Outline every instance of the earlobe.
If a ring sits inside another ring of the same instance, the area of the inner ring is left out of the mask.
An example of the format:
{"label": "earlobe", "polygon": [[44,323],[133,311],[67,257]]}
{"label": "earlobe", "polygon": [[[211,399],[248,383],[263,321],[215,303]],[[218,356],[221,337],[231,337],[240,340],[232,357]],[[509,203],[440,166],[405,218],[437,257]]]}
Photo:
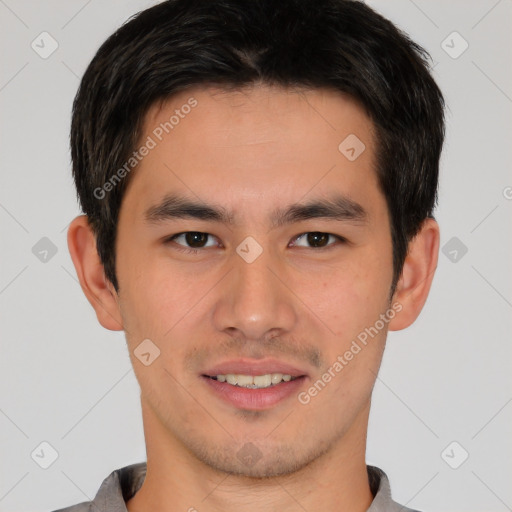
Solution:
{"label": "earlobe", "polygon": [[419,315],[426,301],[432,283],[438,260],[439,242],[440,237],[438,224],[434,219],[428,218],[424,222],[420,231],[410,242],[407,256],[404,263],[403,270],[391,303],[400,303],[401,311],[389,324],[389,331],[395,331],[403,329],[411,325]]}
{"label": "earlobe", "polygon": [[82,289],[95,311],[100,324],[107,329],[116,331],[123,330],[123,326],[116,293],[110,282],[106,279],[103,266],[97,252],[95,236],[88,222],[87,216],[82,215],[75,218],[71,223],[68,229],[67,240],[70,253]]}

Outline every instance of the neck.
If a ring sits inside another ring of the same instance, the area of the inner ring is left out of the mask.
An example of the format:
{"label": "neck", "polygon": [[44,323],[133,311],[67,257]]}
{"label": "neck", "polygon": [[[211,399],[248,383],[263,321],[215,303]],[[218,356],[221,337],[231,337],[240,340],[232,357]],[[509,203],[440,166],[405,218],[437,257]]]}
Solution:
{"label": "neck", "polygon": [[366,512],[374,498],[370,490],[365,460],[366,434],[370,404],[363,408],[349,430],[332,446],[307,465],[290,474],[269,478],[256,478],[220,471],[202,462],[165,428],[144,401],[142,406],[147,447],[147,471],[145,480],[140,490],[127,503],[128,512],[143,512],[149,510],[157,512],[252,512],[256,509],[263,512],[278,510],[282,512],[295,512],[301,509],[311,512],[320,511],[324,512],[337,511]]}

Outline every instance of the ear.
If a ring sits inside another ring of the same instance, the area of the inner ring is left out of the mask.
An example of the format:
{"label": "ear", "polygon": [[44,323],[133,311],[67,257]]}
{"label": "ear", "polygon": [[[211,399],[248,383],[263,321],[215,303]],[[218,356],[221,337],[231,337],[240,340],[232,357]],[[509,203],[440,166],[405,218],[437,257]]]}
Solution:
{"label": "ear", "polygon": [[403,329],[411,325],[419,315],[426,301],[432,282],[438,261],[439,241],[440,237],[438,224],[434,219],[428,218],[424,222],[420,231],[409,243],[408,252],[396,290],[393,296],[392,304],[399,303],[402,308],[399,312],[389,323],[389,330],[394,331]]}
{"label": "ear", "polygon": [[95,311],[100,324],[107,329],[116,331],[123,330],[122,318],[120,312],[117,294],[112,284],[105,276],[104,269],[97,251],[96,238],[88,222],[87,216],[82,215],[75,218],[71,223],[68,229],[67,240],[70,253],[82,289]]}

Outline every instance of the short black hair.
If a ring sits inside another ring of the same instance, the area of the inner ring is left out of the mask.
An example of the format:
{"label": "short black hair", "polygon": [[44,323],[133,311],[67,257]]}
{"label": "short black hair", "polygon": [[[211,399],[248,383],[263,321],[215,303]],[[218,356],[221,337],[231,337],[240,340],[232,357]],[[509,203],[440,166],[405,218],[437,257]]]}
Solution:
{"label": "short black hair", "polygon": [[352,0],[167,0],[135,15],[104,42],[87,68],[74,101],[70,136],[73,174],[81,206],[95,234],[98,252],[107,278],[119,292],[115,268],[115,246],[118,218],[123,196],[133,172],[105,192],[104,186],[129,159],[139,140],[145,115],[151,106],[189,88],[212,85],[235,89],[254,84],[336,90],[358,100],[376,127],[376,168],[379,185],[385,197],[390,217],[393,252],[393,272],[392,295],[402,271],[410,240],[418,233],[425,218],[432,217],[437,200],[439,162],[444,138],[444,98],[430,73],[430,55],[391,22],[360,1]]}

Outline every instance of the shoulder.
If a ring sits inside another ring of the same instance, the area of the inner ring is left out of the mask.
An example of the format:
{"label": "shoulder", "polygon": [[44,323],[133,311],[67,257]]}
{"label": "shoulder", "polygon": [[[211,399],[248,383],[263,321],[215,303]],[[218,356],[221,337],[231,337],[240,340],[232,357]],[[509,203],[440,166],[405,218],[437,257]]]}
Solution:
{"label": "shoulder", "polygon": [[126,512],[125,502],[133,496],[141,486],[145,477],[147,467],[145,463],[137,463],[114,470],[102,483],[93,501],[83,502],[53,511],[54,512]]}
{"label": "shoulder", "polygon": [[391,490],[389,480],[385,472],[376,466],[367,465],[368,474],[370,486],[374,499],[370,507],[366,512],[420,512],[418,511],[399,504],[392,499]]}
{"label": "shoulder", "polygon": [[92,502],[84,502],[77,504],[64,508],[59,509],[52,512],[92,512],[92,508],[93,506]]}

